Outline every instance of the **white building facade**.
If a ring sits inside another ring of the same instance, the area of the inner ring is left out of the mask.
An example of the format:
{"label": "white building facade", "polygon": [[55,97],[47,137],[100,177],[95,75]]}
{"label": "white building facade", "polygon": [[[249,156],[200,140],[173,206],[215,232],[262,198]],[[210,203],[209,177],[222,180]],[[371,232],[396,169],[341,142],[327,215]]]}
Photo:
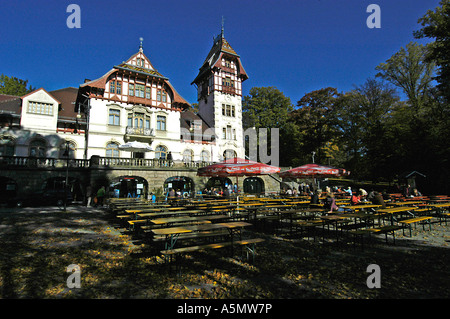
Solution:
{"label": "white building facade", "polygon": [[[229,157],[244,157],[241,99],[242,95],[241,84],[247,77],[240,63],[239,57],[224,39],[222,33],[215,41],[208,57],[213,56],[202,67],[198,76],[194,81],[198,89],[199,113],[194,114],[189,103],[178,93],[166,77],[159,73],[145,54],[141,45],[139,51],[124,62],[115,66],[103,76],[95,80],[88,80],[79,87],[76,110],[88,124],[84,158],[88,159],[95,155],[101,157],[124,158],[167,159],[170,151],[173,161],[194,162],[217,162]],[[129,152],[121,150],[119,146],[131,141],[137,141],[150,146],[154,152]],[[205,81],[212,84],[205,88]]]}
{"label": "white building facade", "polygon": [[214,127],[216,134],[219,160],[235,157],[235,156],[244,158],[245,152],[243,141],[242,110],[242,84],[248,77],[241,63],[239,55],[237,54],[226,40],[222,29],[221,34],[214,39],[213,46],[199,71],[197,76],[192,83],[197,86],[199,111],[198,114],[210,127]]}

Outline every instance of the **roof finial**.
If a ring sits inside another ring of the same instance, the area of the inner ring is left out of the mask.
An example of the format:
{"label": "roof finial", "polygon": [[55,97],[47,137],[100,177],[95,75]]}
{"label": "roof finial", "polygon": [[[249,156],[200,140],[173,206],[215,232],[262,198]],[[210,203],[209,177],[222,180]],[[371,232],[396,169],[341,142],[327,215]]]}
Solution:
{"label": "roof finial", "polygon": [[140,42],[139,51],[142,52],[143,52],[143,44],[142,44],[144,39],[141,37],[139,38]]}
{"label": "roof finial", "polygon": [[221,35],[222,39],[224,36],[224,22],[225,20],[223,16],[222,17],[222,22]]}

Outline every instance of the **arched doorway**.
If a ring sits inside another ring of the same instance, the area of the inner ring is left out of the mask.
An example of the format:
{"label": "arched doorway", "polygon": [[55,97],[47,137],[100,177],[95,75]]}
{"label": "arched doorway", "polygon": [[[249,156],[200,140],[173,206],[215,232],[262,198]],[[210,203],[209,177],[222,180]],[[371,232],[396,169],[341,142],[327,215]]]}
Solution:
{"label": "arched doorway", "polygon": [[264,182],[261,178],[257,177],[249,177],[245,179],[243,183],[244,193],[253,194],[257,194],[264,193],[265,191],[265,187]]}
{"label": "arched doorway", "polygon": [[[74,177],[68,177],[67,189],[68,195],[68,200],[74,201],[83,201],[84,195],[79,179]],[[64,192],[65,188],[66,178],[64,177],[51,177],[46,180],[43,187],[43,191],[58,192]],[[64,194],[59,194],[60,197],[64,198]]]}
{"label": "arched doorway", "polygon": [[144,178],[137,176],[121,176],[112,180],[110,187],[110,193],[112,197],[121,198],[136,198],[147,197],[148,189],[148,182]]}
{"label": "arched doorway", "polygon": [[212,190],[213,188],[220,189],[224,189],[226,186],[227,185],[233,184],[230,178],[224,177],[211,177],[206,184],[206,187],[208,190]]}
{"label": "arched doorway", "polygon": [[16,181],[10,178],[6,177],[0,176],[0,205],[3,204],[10,204],[11,201],[14,200],[17,195],[17,185]]}
{"label": "arched doorway", "polygon": [[[166,194],[170,189],[174,189],[175,192],[180,194],[182,196],[193,196],[195,192],[195,186],[193,181],[191,178],[183,176],[175,176],[169,178],[165,180],[164,185],[164,194]],[[183,194],[188,194],[186,195]]]}

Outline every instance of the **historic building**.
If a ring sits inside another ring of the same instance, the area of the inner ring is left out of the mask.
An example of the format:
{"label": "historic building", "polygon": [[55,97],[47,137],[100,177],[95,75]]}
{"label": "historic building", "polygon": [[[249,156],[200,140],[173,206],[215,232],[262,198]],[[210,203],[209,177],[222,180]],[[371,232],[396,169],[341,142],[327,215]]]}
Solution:
{"label": "historic building", "polygon": [[[242,121],[242,84],[248,77],[237,54],[226,40],[223,31],[214,39],[212,47],[192,84],[196,86],[198,94],[198,114],[193,112],[191,106],[176,90],[167,77],[159,72],[144,53],[141,39],[139,50],[125,61],[114,66],[102,76],[94,80],[87,80],[77,88],[66,88],[49,92],[41,88],[21,97],[0,94],[0,190],[17,189],[56,188],[65,183],[63,177],[68,167],[72,180],[79,184],[80,193],[89,182],[95,186],[106,183],[121,196],[128,194],[146,195],[151,191],[173,187],[181,188],[191,193],[199,191],[208,183],[208,179],[196,177],[196,168],[236,156],[245,157]],[[144,144],[148,149],[123,150],[122,145],[135,141]],[[40,182],[36,168],[46,169],[46,179]],[[21,169],[20,174],[12,172],[17,167]],[[28,180],[34,173],[37,177],[32,181]]]}
{"label": "historic building", "polygon": [[225,38],[223,28],[222,31],[213,41],[213,45],[202,66],[201,67],[197,76],[192,83],[197,86],[199,115],[210,127],[214,127],[217,137],[217,142],[221,159],[226,158],[231,158],[236,156],[244,158],[245,154],[243,142],[242,109],[242,84],[248,77],[241,63],[240,57],[230,45]]}

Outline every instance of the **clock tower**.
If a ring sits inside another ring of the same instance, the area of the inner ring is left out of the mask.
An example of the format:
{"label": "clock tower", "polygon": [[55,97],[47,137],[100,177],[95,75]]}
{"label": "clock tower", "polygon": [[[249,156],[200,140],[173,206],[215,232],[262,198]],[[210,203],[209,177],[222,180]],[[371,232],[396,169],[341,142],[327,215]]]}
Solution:
{"label": "clock tower", "polygon": [[196,84],[198,95],[198,114],[210,127],[214,128],[216,137],[216,145],[217,153],[213,155],[213,160],[219,160],[219,161],[237,156],[243,158],[245,154],[243,139],[242,112],[242,84],[248,77],[241,63],[240,57],[234,50],[225,38],[223,27],[221,33],[213,39],[213,45],[211,49],[192,84]]}

